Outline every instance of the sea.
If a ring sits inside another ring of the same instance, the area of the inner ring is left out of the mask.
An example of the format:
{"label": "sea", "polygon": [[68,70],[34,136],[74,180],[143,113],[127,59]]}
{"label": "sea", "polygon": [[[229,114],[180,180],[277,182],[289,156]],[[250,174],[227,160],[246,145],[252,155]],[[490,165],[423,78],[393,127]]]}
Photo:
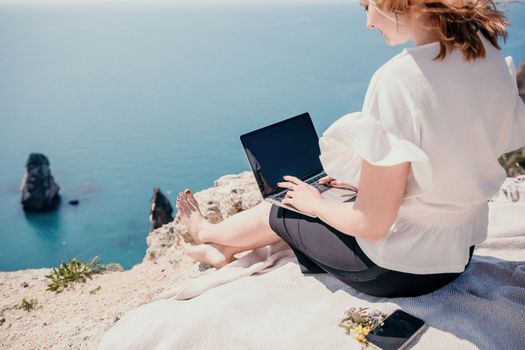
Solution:
{"label": "sea", "polygon": [[[0,0],[0,271],[50,267],[73,258],[84,262],[97,255],[102,263],[120,263],[126,270],[143,260],[149,228],[149,203],[155,187],[159,187],[174,205],[178,193],[187,187],[197,191],[213,186],[213,181],[221,176],[250,170],[239,140],[241,134],[304,112],[309,112],[319,135],[343,114],[360,110],[370,78],[381,65],[410,44],[389,47],[377,31],[367,29],[365,13],[356,0],[276,0],[229,1],[213,0],[175,1]],[[48,157],[52,174],[59,185],[63,202],[56,212],[25,214],[20,203],[20,188],[27,159],[31,152],[43,153]],[[507,15],[512,22],[508,40],[502,44],[504,55],[512,55],[517,65],[525,58],[525,4],[507,5]],[[72,199],[79,199],[77,207],[66,203]]]}

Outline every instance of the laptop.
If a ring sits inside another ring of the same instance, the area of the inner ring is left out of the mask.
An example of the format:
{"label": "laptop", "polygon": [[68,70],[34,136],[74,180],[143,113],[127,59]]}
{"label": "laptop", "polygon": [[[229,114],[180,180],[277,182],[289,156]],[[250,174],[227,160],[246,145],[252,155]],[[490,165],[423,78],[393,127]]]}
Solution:
{"label": "laptop", "polygon": [[289,189],[277,187],[277,182],[284,182],[283,176],[288,175],[294,176],[318,189],[322,197],[330,201],[349,202],[355,200],[357,189],[348,189],[336,188],[329,185],[319,184],[319,179],[326,176],[319,158],[320,154],[319,139],[309,113],[304,113],[250,132],[240,136],[240,140],[244,148],[248,160],[264,200],[279,206],[311,217],[315,216],[300,211],[291,205],[281,203]]}

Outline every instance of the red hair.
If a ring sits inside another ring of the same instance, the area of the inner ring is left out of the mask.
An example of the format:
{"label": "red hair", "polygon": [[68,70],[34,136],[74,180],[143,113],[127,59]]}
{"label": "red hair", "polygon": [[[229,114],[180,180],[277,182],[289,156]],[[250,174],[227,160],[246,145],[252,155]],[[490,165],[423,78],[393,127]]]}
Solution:
{"label": "red hair", "polygon": [[504,11],[497,9],[493,0],[375,0],[374,3],[381,9],[399,14],[404,13],[427,15],[431,24],[426,28],[436,29],[439,36],[440,52],[434,59],[443,60],[451,50],[457,49],[462,52],[466,61],[470,61],[485,57],[486,51],[476,31],[483,34],[496,49],[501,49],[498,43],[498,38],[502,37],[505,43],[508,35],[506,27],[512,23],[504,16]]}

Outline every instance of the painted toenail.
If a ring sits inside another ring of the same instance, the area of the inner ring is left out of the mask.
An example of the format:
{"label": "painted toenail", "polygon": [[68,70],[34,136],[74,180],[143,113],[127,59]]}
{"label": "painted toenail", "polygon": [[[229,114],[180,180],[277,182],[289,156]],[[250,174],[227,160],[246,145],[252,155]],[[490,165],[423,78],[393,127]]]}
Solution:
{"label": "painted toenail", "polygon": [[187,188],[185,191],[186,194],[189,194],[190,192],[189,188],[188,190]]}

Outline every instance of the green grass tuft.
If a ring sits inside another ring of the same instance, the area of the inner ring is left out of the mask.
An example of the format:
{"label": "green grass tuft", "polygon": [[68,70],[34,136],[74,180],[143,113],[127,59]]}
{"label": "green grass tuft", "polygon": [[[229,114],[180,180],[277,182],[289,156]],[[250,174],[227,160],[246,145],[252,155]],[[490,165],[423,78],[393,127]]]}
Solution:
{"label": "green grass tuft", "polygon": [[91,278],[91,274],[99,273],[105,270],[105,269],[97,259],[98,255],[89,262],[79,262],[74,258],[70,259],[68,264],[62,262],[58,268],[53,268],[53,272],[45,277],[50,279],[46,291],[53,291],[57,293],[61,292],[70,284],[78,281],[85,282],[86,278]]}

